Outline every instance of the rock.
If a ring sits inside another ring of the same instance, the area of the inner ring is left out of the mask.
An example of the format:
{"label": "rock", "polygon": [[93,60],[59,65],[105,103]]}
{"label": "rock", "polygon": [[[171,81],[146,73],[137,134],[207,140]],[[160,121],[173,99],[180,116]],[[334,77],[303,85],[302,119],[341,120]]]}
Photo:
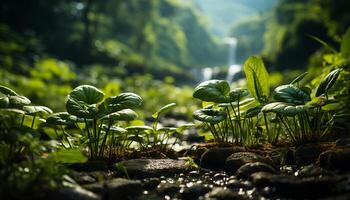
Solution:
{"label": "rock", "polygon": [[232,154],[234,153],[241,152],[245,151],[245,148],[241,147],[227,147],[221,148],[215,147],[217,148],[212,148],[203,153],[200,160],[200,166],[203,168],[205,168],[213,170],[217,170],[224,169],[225,167],[225,162],[227,158],[228,157]]}
{"label": "rock", "polygon": [[102,195],[104,194],[104,183],[102,182],[97,182],[99,183],[95,183],[87,184],[83,185],[84,188],[97,194]]}
{"label": "rock", "polygon": [[274,165],[271,159],[263,157],[255,153],[249,152],[240,152],[230,155],[226,160],[226,165],[225,169],[228,174],[234,174],[239,168],[245,164],[249,163],[260,162],[265,163],[269,165],[274,166]]}
{"label": "rock", "polygon": [[134,159],[130,160],[122,161],[121,163],[124,167],[128,173],[129,176],[135,178],[144,178],[164,176],[171,175],[178,173],[182,173],[188,170],[188,168],[184,160],[164,159]]}
{"label": "rock", "polygon": [[294,153],[294,156],[295,164],[299,166],[306,165],[308,165],[316,162],[318,157],[325,149],[325,147],[318,144],[307,144],[309,145],[305,145],[297,147]]}
{"label": "rock", "polygon": [[92,176],[91,175],[84,172],[84,173],[79,174],[77,178],[75,179],[77,183],[82,184],[89,184],[97,182],[97,179]]}
{"label": "rock", "polygon": [[75,186],[77,187],[69,188],[63,188],[56,191],[49,195],[47,199],[52,200],[63,200],[61,199],[68,200],[78,200],[76,199],[83,200],[99,200],[102,198],[92,192],[85,189],[79,186]]}
{"label": "rock", "polygon": [[98,171],[106,171],[108,170],[108,166],[106,161],[102,160],[92,160],[85,163],[82,163],[72,164],[70,167],[77,171],[83,171],[87,172]]}
{"label": "rock", "polygon": [[226,187],[230,189],[235,191],[239,191],[242,187],[243,188],[248,190],[253,188],[253,184],[249,181],[243,181],[243,182],[236,179],[232,179],[227,182]]}
{"label": "rock", "polygon": [[315,177],[323,175],[325,176],[330,175],[334,175],[331,172],[313,164],[305,166],[303,166],[293,174],[296,174],[294,175],[302,178],[309,177]]}
{"label": "rock", "polygon": [[219,200],[242,200],[247,199],[244,197],[237,194],[239,193],[236,193],[228,189],[225,189],[221,187],[217,187],[219,188],[215,188],[210,192],[208,193],[204,196],[208,199]]}
{"label": "rock", "polygon": [[236,177],[242,179],[247,179],[251,176],[250,175],[256,172],[268,172],[273,174],[277,172],[276,171],[274,168],[267,164],[260,162],[255,162],[253,163],[247,163],[240,167],[236,172]]}
{"label": "rock", "polygon": [[147,190],[152,190],[158,186],[161,181],[159,178],[153,177],[154,178],[150,178],[146,180],[145,181],[143,184],[143,188]]}
{"label": "rock", "polygon": [[104,200],[105,199],[111,200],[120,199],[134,199],[138,196],[142,194],[142,186],[140,181],[121,178],[117,178],[108,181],[105,183],[106,191]]}
{"label": "rock", "polygon": [[197,199],[202,196],[203,196],[211,190],[211,188],[203,186],[204,185],[198,184],[196,184],[188,188],[184,188],[181,192],[180,190],[181,195],[181,199],[186,200],[190,200]]}
{"label": "rock", "polygon": [[275,175],[265,172],[258,172],[251,175],[251,179],[254,185],[261,188],[268,187],[272,187],[275,194],[285,197],[292,198],[313,198],[313,199],[324,196],[329,195],[333,193],[335,189],[335,185],[337,184],[340,179],[337,177],[308,178],[300,179],[294,176],[280,175]]}
{"label": "rock", "polygon": [[169,196],[174,196],[180,189],[181,188],[177,185],[172,183],[162,183],[158,185],[157,189],[157,193],[162,196],[168,195]]}
{"label": "rock", "polygon": [[187,176],[190,178],[195,179],[197,179],[201,176],[199,171],[193,171],[189,172]]}
{"label": "rock", "polygon": [[340,138],[335,141],[335,145],[338,147],[350,147],[350,138],[348,138],[342,137],[344,138]]}
{"label": "rock", "polygon": [[330,150],[326,151],[321,154],[320,155],[318,160],[321,167],[323,168],[335,170],[346,171],[350,171],[350,164],[349,166],[350,160],[350,148],[344,148],[346,149],[341,148],[343,149],[338,149]]}

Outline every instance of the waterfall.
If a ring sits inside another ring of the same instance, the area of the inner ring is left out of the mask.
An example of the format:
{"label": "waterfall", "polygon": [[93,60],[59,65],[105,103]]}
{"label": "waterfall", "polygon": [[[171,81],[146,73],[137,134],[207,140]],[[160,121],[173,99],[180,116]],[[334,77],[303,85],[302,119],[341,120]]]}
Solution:
{"label": "waterfall", "polygon": [[229,83],[232,83],[234,76],[242,70],[242,66],[237,64],[236,61],[236,53],[237,43],[237,39],[233,37],[227,37],[229,38],[225,38],[225,42],[229,45],[228,62],[229,67],[226,79]]}
{"label": "waterfall", "polygon": [[207,67],[202,70],[202,75],[203,79],[202,77],[202,82],[205,81],[207,81],[211,79],[213,74],[213,69],[209,67]]}

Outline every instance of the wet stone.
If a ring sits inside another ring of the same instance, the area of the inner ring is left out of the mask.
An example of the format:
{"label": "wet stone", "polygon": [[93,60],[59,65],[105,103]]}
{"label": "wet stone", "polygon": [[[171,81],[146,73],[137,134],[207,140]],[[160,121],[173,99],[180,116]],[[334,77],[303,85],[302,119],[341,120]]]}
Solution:
{"label": "wet stone", "polygon": [[350,147],[350,138],[340,138],[336,140],[335,145],[338,147]]}
{"label": "wet stone", "polygon": [[341,149],[330,150],[326,151],[321,154],[320,153],[319,160],[318,158],[321,167],[323,168],[335,170],[346,171],[350,171],[350,165],[347,163],[350,163],[350,148],[344,148],[346,149],[341,148]]}
{"label": "wet stone", "polygon": [[247,179],[251,176],[250,175],[256,172],[263,172],[276,173],[276,171],[274,168],[267,164],[260,162],[255,162],[253,163],[247,163],[240,167],[236,172],[236,174],[237,178],[243,179]]}
{"label": "wet stone", "polygon": [[188,169],[184,160],[164,159],[133,159],[131,160],[127,160],[120,163],[124,166],[128,173],[130,177],[137,178],[144,178],[155,177],[171,175],[179,173],[182,173],[188,170]]}
{"label": "wet stone", "polygon": [[245,148],[241,147],[227,147],[223,148],[212,148],[203,153],[200,160],[200,166],[203,168],[205,168],[213,170],[220,170],[225,168],[225,162],[228,157],[233,153],[245,151]]}
{"label": "wet stone", "polygon": [[188,173],[188,177],[196,179],[200,177],[201,176],[199,172],[197,171],[192,171]]}
{"label": "wet stone", "polygon": [[76,199],[83,200],[99,200],[102,198],[92,192],[85,189],[79,186],[75,186],[77,187],[67,188],[63,188],[58,190],[58,191],[51,193],[53,194],[48,195],[47,199],[52,200],[63,200],[61,199],[68,200],[78,200]]}
{"label": "wet stone", "polygon": [[333,175],[333,173],[329,171],[319,167],[314,164],[310,164],[312,165],[303,166],[298,170],[294,173],[294,175],[302,178],[309,177],[315,177],[323,175],[324,176]]}
{"label": "wet stone", "polygon": [[295,164],[299,166],[308,165],[312,163],[316,162],[319,156],[325,149],[326,148],[322,146],[317,144],[307,144],[309,145],[305,145],[297,147],[294,153],[294,156]]}
{"label": "wet stone", "polygon": [[154,178],[144,179],[143,186],[144,189],[150,190],[154,189],[160,184],[161,180],[159,178],[153,177]]}
{"label": "wet stone", "polygon": [[169,196],[174,196],[180,189],[181,188],[177,185],[172,183],[162,183],[158,185],[157,189],[157,193],[162,196],[168,195]]}
{"label": "wet stone", "polygon": [[266,158],[255,153],[249,152],[239,152],[233,154],[226,159],[226,172],[229,174],[235,174],[238,169],[245,164],[250,163],[258,162],[265,163],[271,166],[273,166],[274,165],[271,159],[267,158]]}
{"label": "wet stone", "polygon": [[221,188],[223,187],[217,187],[219,188],[215,188],[210,192],[205,195],[206,199],[213,200],[242,200],[247,199],[243,196],[237,194],[239,193],[235,192],[231,191],[232,190]]}
{"label": "wet stone", "polygon": [[140,181],[136,180],[132,180],[120,178],[116,178],[106,182],[105,187],[106,185],[106,195],[105,193],[106,199],[112,200],[115,199],[132,199],[142,194],[142,186]]}
{"label": "wet stone", "polygon": [[185,188],[180,191],[181,195],[180,194],[181,199],[186,200],[190,200],[197,199],[202,196],[203,196],[211,190],[211,188],[203,186],[202,184],[196,184],[192,186],[191,187]]}

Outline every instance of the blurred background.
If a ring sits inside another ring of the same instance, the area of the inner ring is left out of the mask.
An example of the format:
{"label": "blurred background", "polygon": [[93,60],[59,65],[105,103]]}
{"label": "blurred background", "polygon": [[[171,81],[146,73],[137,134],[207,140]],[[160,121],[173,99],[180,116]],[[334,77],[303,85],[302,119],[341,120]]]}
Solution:
{"label": "blurred background", "polygon": [[311,35],[321,39],[336,48],[350,23],[350,0],[183,0],[7,0],[0,0],[0,84],[8,86],[30,98],[34,104],[49,106],[56,112],[65,110],[66,95],[76,86],[82,84],[90,84],[102,89],[108,96],[126,92],[134,92],[140,95],[144,100],[141,117],[147,117],[163,105],[173,102],[178,104],[176,111],[185,118],[191,116],[199,103],[192,99],[192,88],[201,81],[212,79],[226,79],[235,86],[244,86],[244,81],[239,81],[243,76],[241,72],[241,65],[248,56],[255,54],[262,56],[271,75],[271,82],[276,85],[290,80],[301,72],[313,67],[320,67],[322,63],[320,56],[327,49],[309,36]]}

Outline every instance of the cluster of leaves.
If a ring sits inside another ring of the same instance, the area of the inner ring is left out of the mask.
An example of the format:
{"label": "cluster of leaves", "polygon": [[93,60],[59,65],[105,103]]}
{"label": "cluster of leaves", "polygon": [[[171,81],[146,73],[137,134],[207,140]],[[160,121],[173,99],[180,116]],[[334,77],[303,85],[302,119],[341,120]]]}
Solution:
{"label": "cluster of leaves", "polygon": [[55,141],[42,140],[43,136],[41,126],[46,117],[53,112],[49,108],[42,106],[38,106],[30,105],[31,101],[26,97],[17,93],[8,87],[0,86],[0,177],[3,181],[0,185],[0,197],[6,199],[19,198],[24,194],[29,194],[38,190],[47,189],[53,189],[63,184],[63,175],[67,173],[65,166],[60,164],[67,163],[74,163],[85,162],[87,159],[80,151],[76,150],[65,151],[57,147]]}
{"label": "cluster of leaves", "polygon": [[[319,84],[312,88],[308,87],[312,84],[305,85],[301,84],[307,73],[304,73],[295,78],[290,84],[278,86],[274,90],[272,97],[269,96],[270,87],[269,80],[269,75],[261,58],[254,56],[249,57],[244,64],[244,70],[246,77],[248,90],[253,99],[247,98],[240,103],[240,98],[248,96],[248,91],[244,89],[235,89],[230,91],[230,86],[225,80],[212,80],[204,82],[197,86],[194,91],[193,96],[205,102],[209,102],[210,105],[194,112],[195,119],[203,122],[209,129],[217,142],[228,142],[230,137],[233,142],[245,144],[253,144],[258,142],[262,139],[274,144],[278,142],[282,138],[287,138],[294,144],[298,144],[318,140],[329,133],[335,128],[335,124],[340,121],[344,122],[348,117],[349,105],[348,90],[334,87],[340,80],[346,89],[349,84],[348,79],[349,75],[349,46],[350,30],[344,35],[340,53],[333,49],[332,54],[327,56],[328,60],[332,59],[330,63],[325,69],[325,72],[315,79]],[[330,47],[325,43],[321,41],[325,46]],[[241,105],[248,102],[245,107]]]}

